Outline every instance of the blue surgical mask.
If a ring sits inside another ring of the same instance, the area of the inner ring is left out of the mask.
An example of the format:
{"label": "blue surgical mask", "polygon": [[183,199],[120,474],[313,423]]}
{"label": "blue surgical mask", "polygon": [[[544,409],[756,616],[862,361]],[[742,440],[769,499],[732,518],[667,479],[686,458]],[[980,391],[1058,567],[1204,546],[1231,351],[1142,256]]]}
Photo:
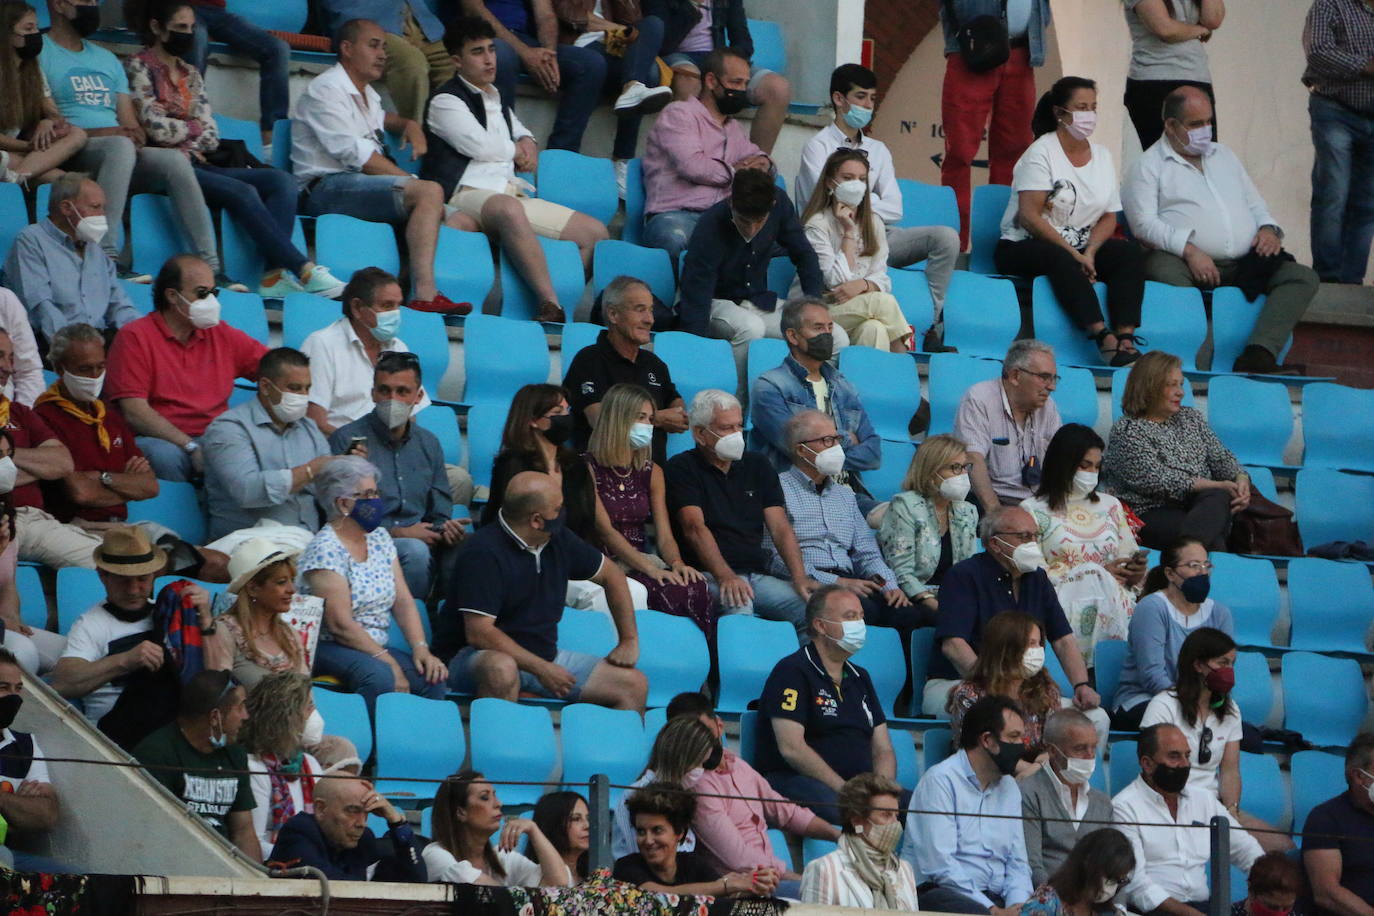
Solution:
{"label": "blue surgical mask", "polygon": [[653,434],[653,428],[651,424],[645,423],[636,423],[631,426],[628,436],[629,444],[632,449],[638,449],[646,447],[652,442]]}
{"label": "blue surgical mask", "polygon": [[860,107],[851,103],[849,107],[843,114],[843,119],[848,126],[857,130],[861,130],[867,127],[871,121],[873,114],[873,109]]}
{"label": "blue surgical mask", "polygon": [[219,733],[215,735],[215,726],[212,722],[212,732],[209,738],[209,742],[213,748],[220,749],[227,747],[229,741],[227,732],[223,731],[222,722],[219,727]]}
{"label": "blue surgical mask", "polygon": [[388,342],[394,339],[399,332],[401,321],[401,312],[399,308],[393,310],[376,313],[376,326],[370,329],[373,337],[380,342]]}
{"label": "blue surgical mask", "polygon": [[369,533],[381,525],[385,515],[383,500],[379,497],[357,498],[349,515],[364,531]]}

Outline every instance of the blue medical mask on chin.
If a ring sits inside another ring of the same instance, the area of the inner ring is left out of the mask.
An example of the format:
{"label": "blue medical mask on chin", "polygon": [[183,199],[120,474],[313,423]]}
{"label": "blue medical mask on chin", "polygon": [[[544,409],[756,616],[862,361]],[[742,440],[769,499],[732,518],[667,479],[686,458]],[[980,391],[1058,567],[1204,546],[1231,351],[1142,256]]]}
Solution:
{"label": "blue medical mask on chin", "polygon": [[[216,749],[221,749],[227,747],[229,743],[227,732],[223,731],[222,721],[217,725],[213,719],[211,722],[211,734],[209,737],[209,742],[212,747]],[[218,729],[219,734],[215,734]]]}

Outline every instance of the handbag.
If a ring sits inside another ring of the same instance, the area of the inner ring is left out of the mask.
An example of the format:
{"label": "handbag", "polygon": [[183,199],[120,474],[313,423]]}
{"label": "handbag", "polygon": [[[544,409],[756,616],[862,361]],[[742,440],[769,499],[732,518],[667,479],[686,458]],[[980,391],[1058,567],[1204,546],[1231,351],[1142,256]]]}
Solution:
{"label": "handbag", "polygon": [[1302,556],[1304,552],[1298,527],[1290,510],[1273,502],[1252,487],[1249,506],[1234,516],[1228,542],[1228,549],[1234,553],[1282,556]]}
{"label": "handbag", "polygon": [[216,149],[203,154],[207,163],[218,168],[262,168],[267,167],[254,157],[243,140],[235,139],[221,138]]}
{"label": "handbag", "polygon": [[953,0],[944,0],[947,18],[954,28],[960,54],[966,67],[971,71],[977,73],[987,72],[1005,63],[1010,57],[1010,41],[1007,23],[1007,0],[1001,0],[999,16],[985,15],[977,16],[961,24],[955,16]]}

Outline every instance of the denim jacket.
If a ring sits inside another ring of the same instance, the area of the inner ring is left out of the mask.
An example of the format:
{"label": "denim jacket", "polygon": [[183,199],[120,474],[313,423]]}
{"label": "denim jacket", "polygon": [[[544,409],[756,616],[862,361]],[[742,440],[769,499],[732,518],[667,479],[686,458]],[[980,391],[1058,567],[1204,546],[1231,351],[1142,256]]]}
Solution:
{"label": "denim jacket", "polygon": [[[959,51],[955,30],[958,24],[983,15],[1001,16],[1001,0],[950,0],[960,23],[951,23],[948,18],[945,1],[940,3],[940,14],[945,40],[945,55]],[[1030,0],[1033,4],[1028,29],[1029,59],[1032,67],[1043,66],[1045,59],[1045,31],[1051,23],[1050,0]]]}
{"label": "denim jacket", "polygon": [[[765,453],[779,473],[792,467],[792,460],[784,440],[784,427],[790,417],[801,410],[818,408],[813,391],[805,381],[807,372],[790,354],[781,365],[762,373],[753,385],[750,396],[750,416],[753,426],[751,434],[753,449]],[[843,443],[846,456],[844,469],[853,472],[877,468],[881,461],[880,439],[871,424],[854,385],[828,363],[821,363],[821,373],[829,388],[829,412],[840,434],[853,433],[857,445],[848,440]]]}

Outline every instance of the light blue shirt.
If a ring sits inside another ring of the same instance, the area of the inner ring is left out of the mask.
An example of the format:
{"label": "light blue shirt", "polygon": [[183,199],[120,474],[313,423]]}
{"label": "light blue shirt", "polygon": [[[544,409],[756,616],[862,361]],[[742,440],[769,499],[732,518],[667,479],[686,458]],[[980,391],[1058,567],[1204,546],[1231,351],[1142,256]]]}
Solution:
{"label": "light blue shirt", "polygon": [[48,218],[22,229],[17,236],[4,265],[6,282],[24,304],[32,325],[50,340],[56,331],[70,324],[82,322],[100,329],[115,330],[140,316],[118,281],[116,265],[100,246],[87,243],[80,252],[75,243]]}
{"label": "light blue shirt", "polygon": [[225,411],[211,423],[199,441],[205,458],[205,487],[210,518],[210,540],[216,539],[234,530],[251,527],[264,518],[316,532],[322,520],[312,483],[291,492],[292,468],[329,453],[327,441],[313,420],[304,417],[279,431],[258,396],[251,400]]}
{"label": "light blue shirt", "polygon": [[1163,591],[1156,591],[1139,600],[1130,622],[1128,632],[1128,650],[1115,699],[1117,709],[1126,710],[1147,702],[1157,693],[1175,687],[1177,682],[1177,659],[1183,643],[1189,634],[1200,627],[1214,627],[1234,638],[1233,618],[1228,608],[1208,598],[1201,602],[1198,613],[1186,618],[1174,608]]}
{"label": "light blue shirt", "polygon": [[1034,7],[1034,0],[1007,0],[1007,22],[1009,37],[1014,39],[1027,36]]}
{"label": "light blue shirt", "polygon": [[[983,791],[965,750],[961,750],[927,770],[918,784],[911,800],[912,811],[907,818],[902,856],[913,868],[918,886],[929,881],[957,891],[989,908],[995,904],[985,892],[999,894],[1008,907],[1025,902],[1033,892],[1022,823],[1022,795],[1013,776],[1005,776]],[[1015,817],[980,818],[980,813]],[[954,812],[950,814],[923,814],[918,811]]]}
{"label": "light blue shirt", "polygon": [[73,52],[59,45],[50,36],[45,36],[39,64],[49,86],[54,101],[62,115],[75,125],[84,129],[114,128],[119,126],[116,110],[117,96],[130,94],[126,72],[116,56],[106,49],[83,39],[81,52]]}
{"label": "light blue shirt", "polygon": [[[787,513],[794,530],[808,575],[824,584],[833,584],[838,577],[828,570],[847,570],[846,577],[867,579],[877,575],[884,580],[883,590],[898,588],[897,577],[883,559],[873,531],[860,510],[853,489],[828,477],[821,492],[802,471],[794,467],[778,476],[786,502]],[[770,573],[787,580],[790,575],[770,536],[765,533],[764,542],[770,549]]]}

